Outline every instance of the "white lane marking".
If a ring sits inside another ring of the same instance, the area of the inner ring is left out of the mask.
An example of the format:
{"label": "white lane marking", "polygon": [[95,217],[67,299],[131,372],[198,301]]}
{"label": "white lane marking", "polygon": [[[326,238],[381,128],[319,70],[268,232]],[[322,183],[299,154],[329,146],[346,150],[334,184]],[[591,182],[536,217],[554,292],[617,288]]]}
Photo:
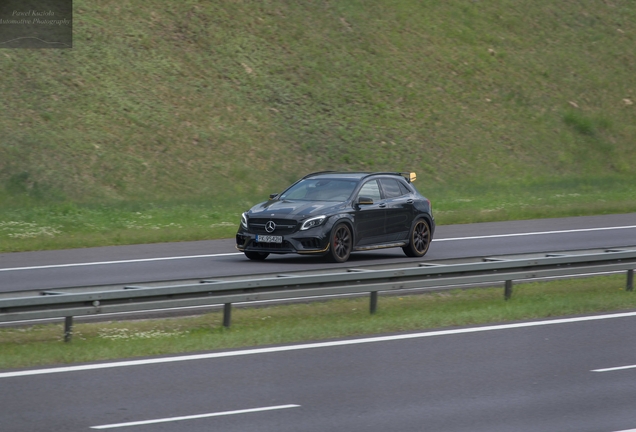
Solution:
{"label": "white lane marking", "polygon": [[124,423],[95,426],[92,426],[91,429],[108,429],[144,425],[190,420],[213,417],[233,415],[251,413],[269,411],[300,407],[300,405],[289,404],[289,405],[274,406],[240,410],[220,412],[186,416],[150,420]]}
{"label": "white lane marking", "polygon": [[628,366],[613,367],[609,368],[605,368],[592,370],[592,372],[609,372],[636,368],[636,365],[626,365]]}
{"label": "white lane marking", "polygon": [[636,429],[628,429],[630,430],[615,431],[618,432],[636,432]]}
{"label": "white lane marking", "polygon": [[543,326],[621,318],[636,316],[636,312],[621,313],[557,319],[476,327],[394,335],[303,344],[220,352],[202,354],[123,361],[52,368],[19,371],[0,373],[0,379],[7,378],[58,373],[83,371],[133,366],[169,363],[185,361],[221,358],[312,349],[380,342],[395,341],[429,337],[476,333],[500,330]]}
{"label": "white lane marking", "polygon": [[[122,260],[97,262],[75,263],[36,266],[7,268],[0,268],[0,272],[31,270],[75,267],[137,263],[192,259],[211,258],[227,256],[242,255],[242,252],[235,252],[231,253],[225,253],[187,256],[161,257],[153,258]],[[485,239],[516,237],[543,235],[564,234],[586,232],[632,229],[636,229],[636,225],[626,226],[580,229],[521,233],[502,234],[449,238],[433,239],[433,242],[442,242],[468,240]]]}
{"label": "white lane marking", "polygon": [[203,255],[181,256],[138,259],[95,262],[60,264],[24,267],[8,268],[0,269],[0,272],[13,271],[42,269],[61,268],[71,267],[92,266],[103,265],[122,264],[146,262],[166,261],[175,260],[209,258],[237,255],[242,255],[242,252],[236,252],[232,253],[224,253]]}
{"label": "white lane marking", "polygon": [[607,227],[582,229],[549,231],[539,232],[520,233],[502,234],[479,236],[462,237],[442,239],[434,239],[435,242],[452,241],[464,240],[483,239],[495,238],[516,237],[526,236],[543,235],[563,234],[587,232],[630,229],[636,229],[636,224],[631,226]]}

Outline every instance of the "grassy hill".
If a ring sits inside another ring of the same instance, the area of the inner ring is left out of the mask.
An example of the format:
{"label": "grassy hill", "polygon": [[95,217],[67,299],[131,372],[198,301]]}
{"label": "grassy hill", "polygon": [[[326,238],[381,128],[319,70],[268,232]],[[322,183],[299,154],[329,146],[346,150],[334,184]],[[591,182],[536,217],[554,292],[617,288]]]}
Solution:
{"label": "grassy hill", "polygon": [[[416,170],[419,189],[434,200],[440,222],[636,210],[636,105],[636,4],[627,0],[540,0],[528,3],[509,0],[452,2],[411,0],[309,1],[89,1],[74,0],[74,48],[69,50],[0,49],[0,208],[0,240],[4,234],[4,251],[53,246],[27,242],[9,228],[21,224],[50,225],[57,234],[32,236],[48,239],[72,232],[95,237],[86,243],[63,243],[67,246],[108,243],[189,239],[232,234],[238,212],[309,171],[328,169],[359,170]],[[148,215],[163,222],[147,227],[129,218]],[[185,235],[185,226],[206,213],[209,220]],[[129,235],[133,225],[137,232],[163,231],[164,238]],[[102,218],[104,224],[91,228],[88,221]]]}

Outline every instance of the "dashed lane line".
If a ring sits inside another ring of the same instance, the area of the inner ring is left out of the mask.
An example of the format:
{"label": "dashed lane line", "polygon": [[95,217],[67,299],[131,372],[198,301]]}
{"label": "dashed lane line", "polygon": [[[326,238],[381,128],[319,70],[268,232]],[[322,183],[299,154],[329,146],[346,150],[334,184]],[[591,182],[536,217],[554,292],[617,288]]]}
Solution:
{"label": "dashed lane line", "polygon": [[248,409],[220,412],[210,413],[186,416],[173,417],[169,418],[156,419],[141,421],[123,423],[93,426],[90,428],[99,430],[121,428],[125,427],[147,425],[152,424],[165,423],[215,417],[252,413],[301,407],[300,405],[290,404],[288,405],[283,405]]}

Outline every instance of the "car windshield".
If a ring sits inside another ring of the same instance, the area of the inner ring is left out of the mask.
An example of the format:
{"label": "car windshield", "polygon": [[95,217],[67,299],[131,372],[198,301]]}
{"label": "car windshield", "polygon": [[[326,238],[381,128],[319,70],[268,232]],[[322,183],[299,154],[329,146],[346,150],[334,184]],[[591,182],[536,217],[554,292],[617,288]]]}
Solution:
{"label": "car windshield", "polygon": [[303,179],[285,191],[278,197],[282,200],[326,201],[335,201],[339,202],[347,200],[353,191],[357,183],[357,181],[336,179]]}

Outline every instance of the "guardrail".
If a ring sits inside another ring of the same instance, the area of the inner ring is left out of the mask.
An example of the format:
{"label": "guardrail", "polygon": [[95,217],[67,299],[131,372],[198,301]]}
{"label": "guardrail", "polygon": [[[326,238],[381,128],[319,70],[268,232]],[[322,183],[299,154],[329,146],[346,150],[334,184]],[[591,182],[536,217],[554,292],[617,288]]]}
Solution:
{"label": "guardrail", "polygon": [[205,280],[200,283],[154,287],[142,286],[127,286],[122,289],[81,292],[43,291],[39,295],[0,299],[0,322],[5,322],[53,318],[65,318],[65,341],[71,341],[73,317],[122,312],[130,312],[207,305],[224,305],[223,325],[229,327],[231,323],[231,309],[233,303],[345,294],[370,293],[370,313],[376,313],[379,292],[415,289],[443,290],[451,286],[480,284],[494,282],[504,282],[504,298],[508,300],[512,296],[513,281],[608,272],[627,272],[626,290],[633,291],[633,273],[636,266],[636,250],[610,249],[599,253],[573,252],[516,258],[486,258],[479,262],[447,264],[421,262],[390,269],[372,269],[352,268],[325,273],[307,274],[281,274],[259,278],[249,278],[234,280]]}

